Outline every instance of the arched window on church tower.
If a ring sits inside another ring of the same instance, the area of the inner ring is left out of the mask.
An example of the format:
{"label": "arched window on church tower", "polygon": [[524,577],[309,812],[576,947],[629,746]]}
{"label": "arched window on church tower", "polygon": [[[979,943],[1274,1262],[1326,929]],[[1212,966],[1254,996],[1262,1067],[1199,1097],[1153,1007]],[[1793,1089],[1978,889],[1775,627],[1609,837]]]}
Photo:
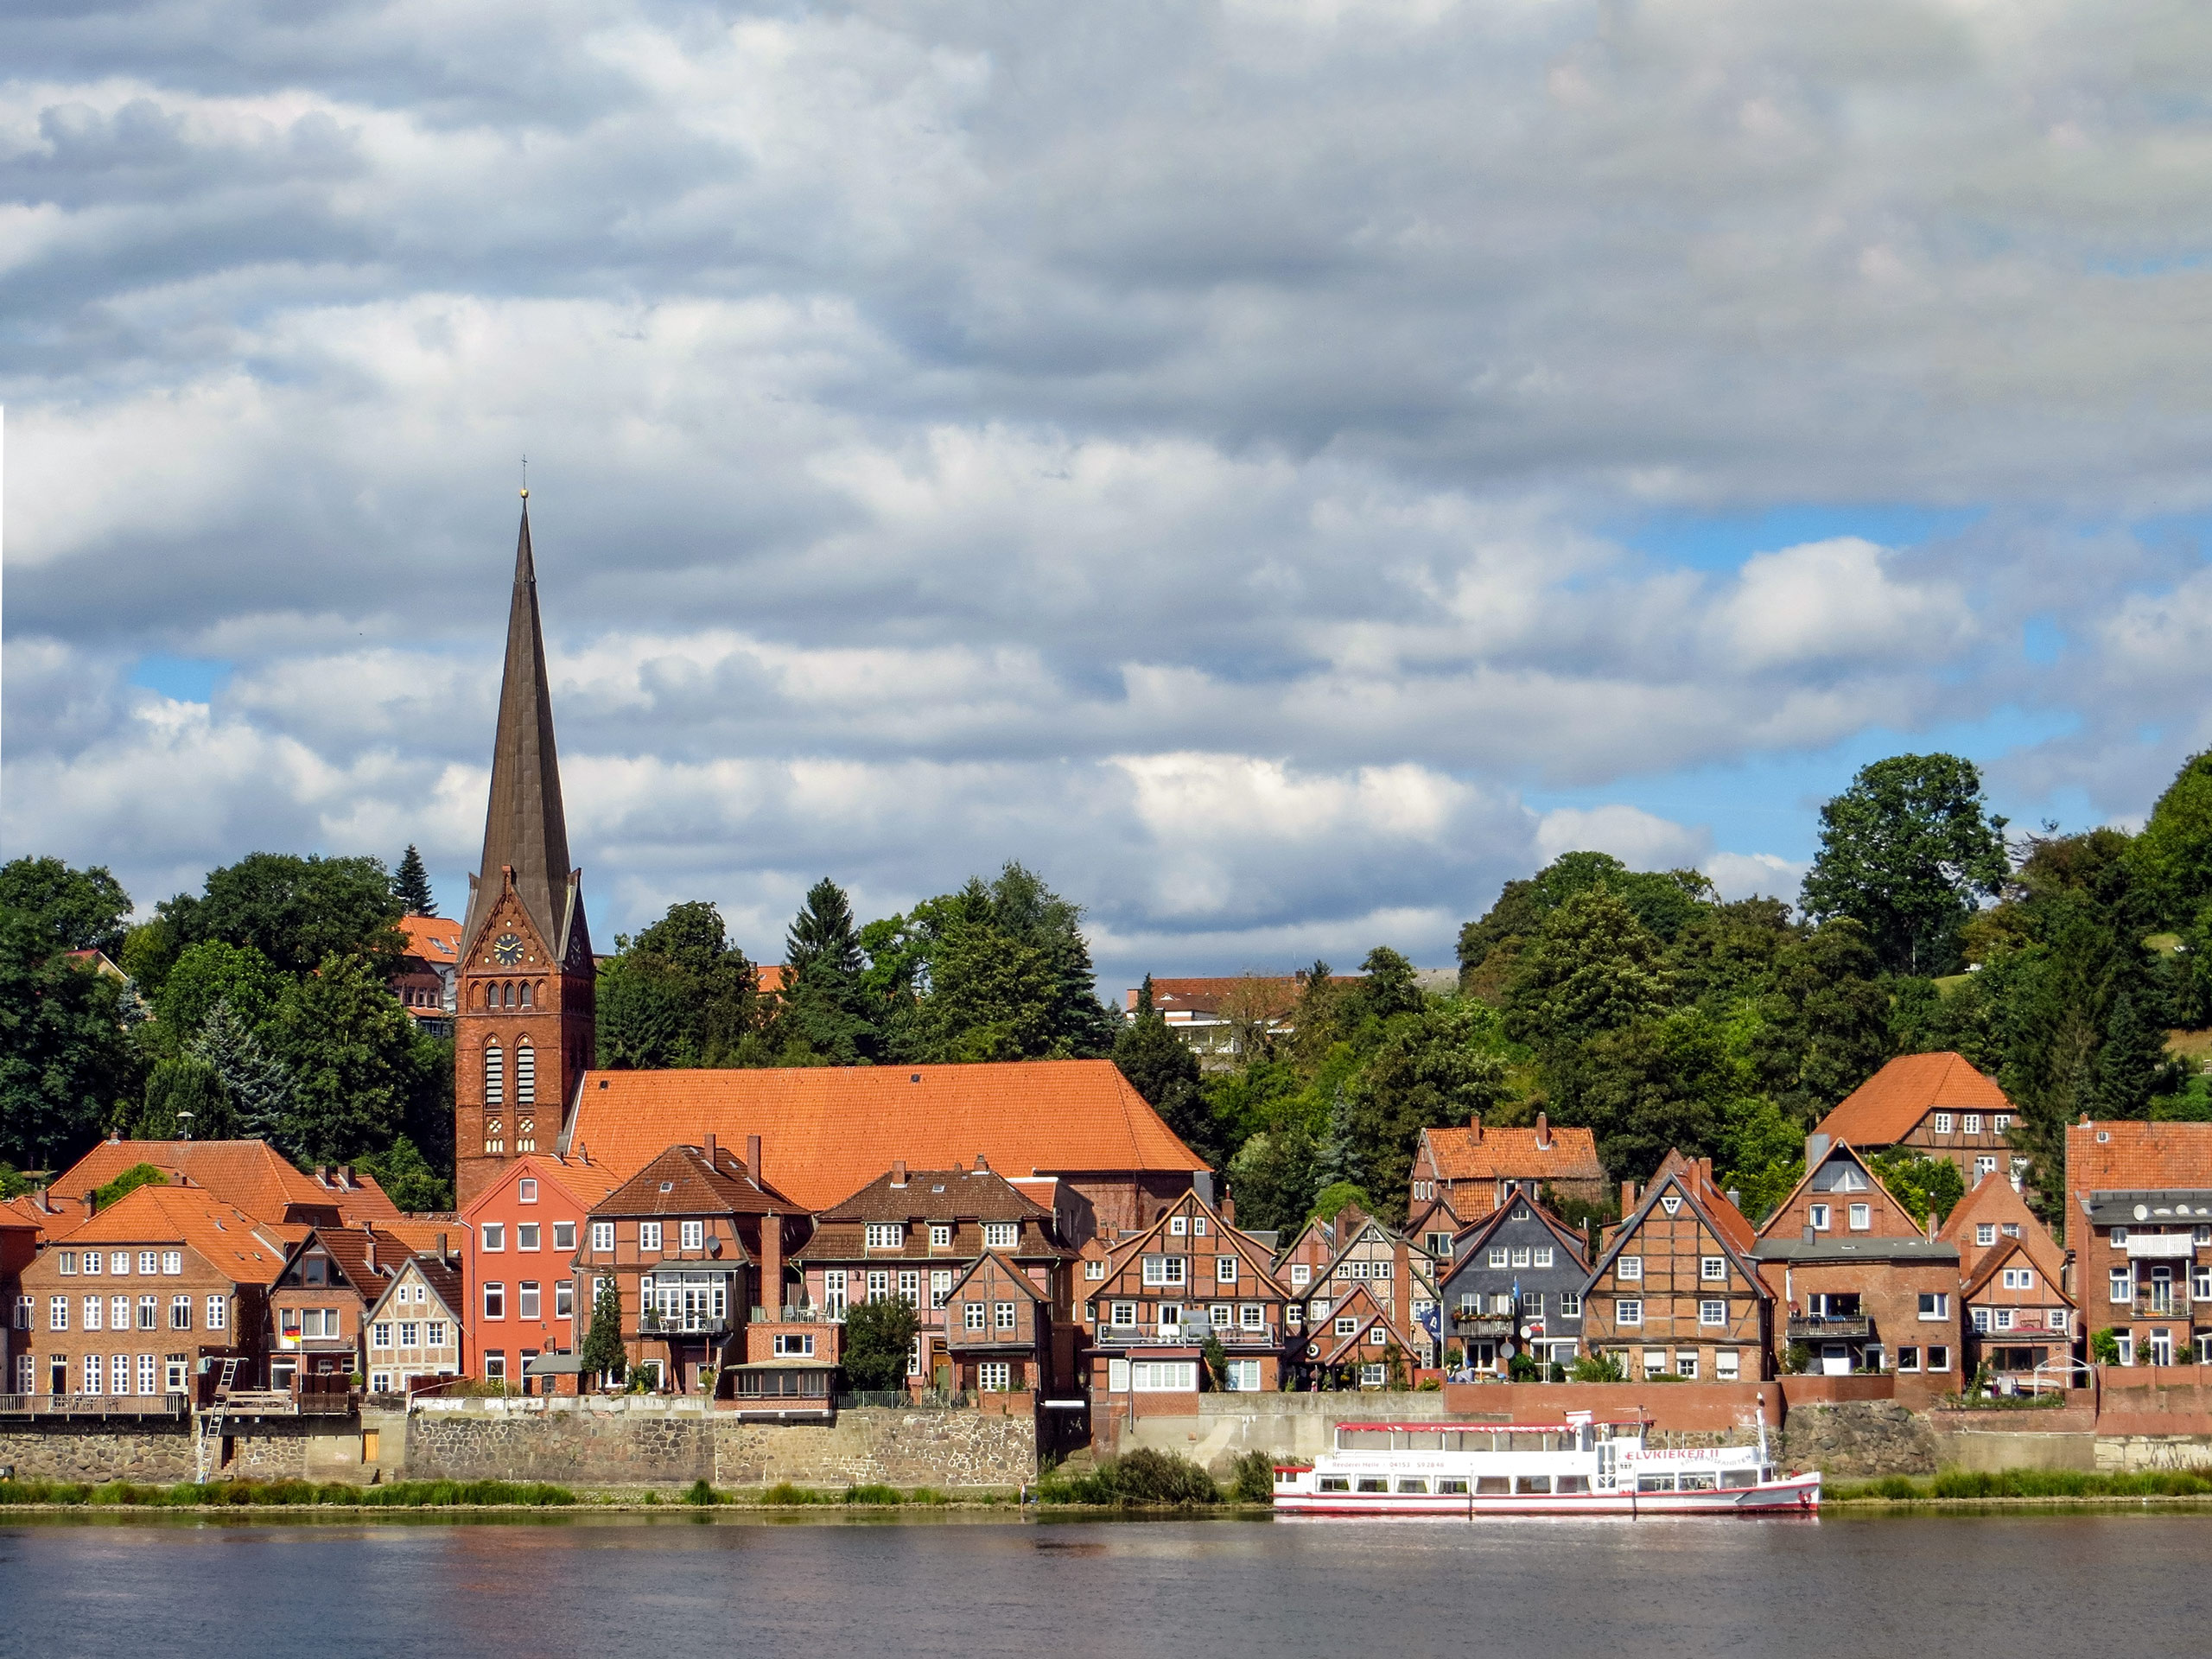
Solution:
{"label": "arched window on church tower", "polygon": [[531,983],[524,982],[520,984],[520,1007],[526,1009],[531,1007],[533,1004]]}
{"label": "arched window on church tower", "polygon": [[515,1007],[515,986],[511,981],[503,984],[501,996],[503,1008]]}
{"label": "arched window on church tower", "polygon": [[515,1066],[516,1101],[518,1105],[535,1103],[535,1070],[534,1048],[529,1041],[524,1040],[518,1045]]}
{"label": "arched window on church tower", "polygon": [[488,1107],[503,1103],[505,1080],[503,1052],[495,1041],[486,1046],[484,1053],[484,1099]]}

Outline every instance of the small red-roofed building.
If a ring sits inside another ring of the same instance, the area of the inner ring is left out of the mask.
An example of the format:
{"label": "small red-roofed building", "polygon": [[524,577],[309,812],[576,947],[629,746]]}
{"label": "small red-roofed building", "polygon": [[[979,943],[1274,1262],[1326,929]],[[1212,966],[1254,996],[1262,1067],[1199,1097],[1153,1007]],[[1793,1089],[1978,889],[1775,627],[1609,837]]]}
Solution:
{"label": "small red-roofed building", "polygon": [[2085,1381],[2074,1356],[2078,1321],[2072,1300],[2024,1239],[2004,1238],[1998,1247],[1981,1252],[1976,1269],[1965,1281],[1962,1295],[1971,1345],[1967,1363],[1976,1373],[1985,1370],[2001,1387],[2031,1392],[2059,1390]]}
{"label": "small red-roofed building", "polygon": [[1971,1280],[1979,1271],[1983,1255],[1989,1250],[2007,1248],[2012,1241],[2023,1241],[2040,1267],[2054,1281],[2065,1282],[2067,1253],[2030,1209],[2020,1192],[2004,1175],[1993,1173],[1970,1189],[1943,1221],[1937,1236],[1959,1249],[1961,1275]]}
{"label": "small red-roofed building", "polygon": [[270,1294],[269,1330],[265,1334],[269,1388],[290,1391],[303,1376],[365,1376],[368,1313],[413,1255],[442,1250],[448,1262],[455,1260],[451,1246],[452,1223],[397,1220],[354,1227],[334,1224],[310,1228],[291,1251]]}
{"label": "small red-roofed building", "polygon": [[984,1252],[952,1286],[945,1308],[944,1339],[953,1387],[960,1391],[1000,1396],[1008,1409],[1027,1409],[1060,1381],[1053,1354],[1056,1329],[1065,1327],[1064,1313],[1023,1266],[995,1249]]}
{"label": "small red-roofed building", "polygon": [[350,1166],[319,1166],[311,1176],[296,1168],[264,1140],[137,1141],[111,1138],[96,1146],[49,1185],[48,1198],[58,1206],[77,1202],[82,1213],[90,1214],[95,1191],[142,1163],[161,1171],[169,1185],[199,1188],[262,1222],[293,1228],[334,1224],[353,1226],[401,1219],[401,1213],[370,1175]]}
{"label": "small red-roofed building", "polygon": [[1643,1192],[1619,1224],[1608,1231],[1583,1302],[1583,1339],[1590,1353],[1615,1355],[1629,1379],[1666,1374],[1689,1379],[1749,1380],[1764,1376],[1771,1337],[1771,1302],[1751,1254],[1756,1240],[1751,1226],[1715,1184],[1709,1160],[1693,1160],[1670,1150]]}
{"label": "small red-roofed building", "polygon": [[268,1296],[301,1232],[255,1218],[200,1186],[148,1185],[137,1188],[37,1255],[22,1271],[21,1294],[30,1299],[32,1322],[14,1381],[26,1381],[22,1359],[30,1358],[29,1395],[122,1401],[116,1412],[183,1415],[202,1361],[239,1359],[238,1387],[257,1383],[268,1325]]}
{"label": "small red-roofed building", "polygon": [[372,1394],[406,1393],[419,1382],[465,1375],[465,1314],[467,1305],[461,1259],[450,1248],[450,1236],[443,1236],[430,1253],[416,1253],[401,1262],[365,1316],[367,1390]]}
{"label": "small red-roofed building", "polygon": [[1549,1196],[1554,1205],[1576,1201],[1595,1205],[1606,1198],[1609,1179],[1596,1151],[1593,1132],[1586,1128],[1554,1128],[1541,1112],[1534,1127],[1517,1128],[1486,1128],[1477,1113],[1465,1128],[1422,1128],[1413,1163],[1409,1219],[1417,1230],[1443,1230],[1423,1221],[1430,1205],[1441,1201],[1462,1227],[1480,1221],[1520,1191]]}
{"label": "small red-roofed building", "polygon": [[454,1033],[461,946],[461,926],[458,921],[439,917],[408,915],[397,925],[407,944],[387,983],[419,1029],[429,1036],[449,1037]]}
{"label": "small red-roofed building", "polygon": [[2094,1122],[2085,1119],[2066,1128],[2067,1198],[2063,1214],[2074,1258],[2074,1297],[2086,1332],[2111,1332],[2123,1364],[2171,1364],[2181,1356],[2212,1364],[2212,1124],[2121,1121]]}
{"label": "small red-roofed building", "polygon": [[2016,1110],[1997,1084],[1956,1052],[1942,1052],[1897,1057],[1890,1061],[1821,1119],[1815,1132],[1834,1141],[1845,1141],[1870,1156],[1900,1145],[1926,1157],[1948,1159],[1957,1166],[1968,1190],[1990,1173],[2005,1173],[2016,1185],[2024,1178],[2031,1160],[2011,1148],[2009,1135]]}

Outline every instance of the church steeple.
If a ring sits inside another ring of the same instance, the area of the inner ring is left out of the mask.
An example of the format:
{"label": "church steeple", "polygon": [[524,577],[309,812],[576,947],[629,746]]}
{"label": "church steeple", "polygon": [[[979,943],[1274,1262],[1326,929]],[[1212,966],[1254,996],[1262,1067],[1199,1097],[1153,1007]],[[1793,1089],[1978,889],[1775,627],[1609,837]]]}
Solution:
{"label": "church steeple", "polygon": [[558,957],[568,949],[572,882],[548,677],[538,609],[525,490],[519,530],[481,867],[473,886],[462,938],[471,940],[503,890],[503,867],[512,867],[516,891],[534,926]]}

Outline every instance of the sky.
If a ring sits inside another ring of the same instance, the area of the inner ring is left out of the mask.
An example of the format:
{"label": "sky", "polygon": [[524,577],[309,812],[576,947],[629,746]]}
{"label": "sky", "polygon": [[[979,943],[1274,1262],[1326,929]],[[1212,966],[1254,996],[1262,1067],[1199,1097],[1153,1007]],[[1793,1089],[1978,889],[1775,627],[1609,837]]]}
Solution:
{"label": "sky", "polygon": [[572,838],[601,948],[682,899],[713,899],[747,953],[772,961],[802,892],[827,873],[874,917],[1019,858],[1083,906],[1107,993],[1158,974],[1351,965],[1380,942],[1435,967],[1503,883],[1578,847],[1790,899],[1817,844],[1818,806],[1873,759],[1942,747],[1981,765],[1994,806],[2022,825],[2139,822],[2185,757],[2211,745],[2212,12],[2189,3],[1876,0],[1823,9],[1714,0],[1263,0],[743,5],[666,0],[13,0],[0,72],[0,400],[6,410],[0,602],[0,852],[109,865],[143,908],[252,849],[425,855],[448,914],[479,851],[524,456]]}

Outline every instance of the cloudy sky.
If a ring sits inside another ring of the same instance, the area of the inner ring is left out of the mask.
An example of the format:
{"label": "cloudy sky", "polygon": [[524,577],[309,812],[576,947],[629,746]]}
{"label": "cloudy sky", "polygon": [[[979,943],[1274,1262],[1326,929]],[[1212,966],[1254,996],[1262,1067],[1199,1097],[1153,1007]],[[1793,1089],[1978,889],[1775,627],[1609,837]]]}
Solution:
{"label": "cloudy sky", "polygon": [[252,849],[425,854],[451,911],[479,844],[521,458],[526,453],[572,834],[602,944],[682,898],[715,899],[748,951],[773,958],[798,893],[826,871],[877,915],[1018,856],[1088,906],[1108,989],[1143,970],[1273,969],[1388,941],[1433,965],[1503,881],[1575,846],[1707,869],[1727,892],[1796,892],[1822,800],[1865,761],[1913,747],[1969,753],[2017,820],[2136,820],[2184,755],[2211,743],[2212,14],[2191,3],[1874,0],[1843,8],[1705,0],[1262,0],[753,5],[672,0],[14,0],[0,78],[0,395],[7,409],[0,850],[109,863],[145,905]]}

